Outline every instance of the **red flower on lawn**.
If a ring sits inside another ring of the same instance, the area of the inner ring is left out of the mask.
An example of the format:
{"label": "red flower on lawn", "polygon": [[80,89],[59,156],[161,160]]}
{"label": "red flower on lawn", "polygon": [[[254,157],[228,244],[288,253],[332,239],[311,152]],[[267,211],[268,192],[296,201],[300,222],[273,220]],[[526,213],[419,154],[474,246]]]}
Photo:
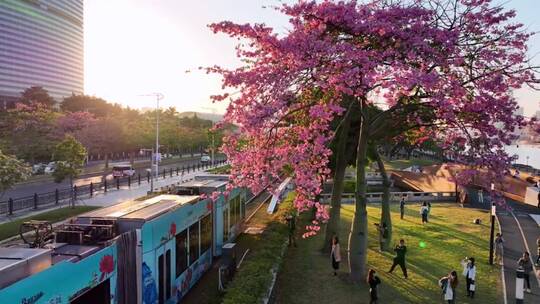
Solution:
{"label": "red flower on lawn", "polygon": [[104,255],[100,261],[99,265],[99,269],[101,273],[100,281],[104,280],[105,275],[112,273],[114,270],[114,259],[112,255]]}
{"label": "red flower on lawn", "polygon": [[176,225],[173,221],[173,223],[171,223],[169,232],[170,232],[171,235],[174,236],[176,235]]}

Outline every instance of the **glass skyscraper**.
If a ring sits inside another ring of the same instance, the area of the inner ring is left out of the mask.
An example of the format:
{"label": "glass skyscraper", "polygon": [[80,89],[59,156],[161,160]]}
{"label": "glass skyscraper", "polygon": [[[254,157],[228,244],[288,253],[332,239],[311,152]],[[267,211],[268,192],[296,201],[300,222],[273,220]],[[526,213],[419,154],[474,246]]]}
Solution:
{"label": "glass skyscraper", "polygon": [[83,0],[0,0],[0,108],[16,100],[25,89],[32,86],[40,86],[46,89],[52,97],[59,101],[64,97],[74,93],[79,94],[83,93],[84,80],[83,43],[84,36],[83,29]]}

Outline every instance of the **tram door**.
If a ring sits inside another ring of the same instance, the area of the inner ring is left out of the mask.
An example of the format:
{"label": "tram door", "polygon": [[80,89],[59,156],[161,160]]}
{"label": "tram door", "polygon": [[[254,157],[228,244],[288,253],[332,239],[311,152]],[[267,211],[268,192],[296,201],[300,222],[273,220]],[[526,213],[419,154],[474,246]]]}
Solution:
{"label": "tram door", "polygon": [[156,249],[157,263],[158,287],[158,303],[163,304],[167,302],[171,297],[171,265],[172,253],[171,246],[165,243],[164,245]]}

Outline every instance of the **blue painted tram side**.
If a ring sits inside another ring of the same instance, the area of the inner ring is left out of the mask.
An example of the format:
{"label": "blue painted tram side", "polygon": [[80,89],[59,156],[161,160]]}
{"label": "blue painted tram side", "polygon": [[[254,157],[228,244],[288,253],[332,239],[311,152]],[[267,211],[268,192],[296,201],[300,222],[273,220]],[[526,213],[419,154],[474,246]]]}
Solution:
{"label": "blue painted tram side", "polygon": [[[224,192],[226,181],[207,178],[203,180],[197,180],[180,185],[180,190],[192,190],[194,194],[172,195],[162,195],[142,201],[131,201],[93,211],[80,216],[74,221],[58,230],[55,243],[39,249],[19,248],[0,248],[0,293],[0,303],[45,304],[56,303],[91,304],[102,303],[142,303],[146,304],[179,303],[192,287],[211,266],[213,257],[220,255],[223,244],[234,240],[239,233],[241,224],[245,214],[246,190],[234,189],[226,199],[222,193],[214,203],[208,198],[202,199],[200,194],[209,194],[214,191]],[[8,273],[14,274],[18,271],[18,275],[3,276]],[[20,265],[13,265],[16,257]]]}

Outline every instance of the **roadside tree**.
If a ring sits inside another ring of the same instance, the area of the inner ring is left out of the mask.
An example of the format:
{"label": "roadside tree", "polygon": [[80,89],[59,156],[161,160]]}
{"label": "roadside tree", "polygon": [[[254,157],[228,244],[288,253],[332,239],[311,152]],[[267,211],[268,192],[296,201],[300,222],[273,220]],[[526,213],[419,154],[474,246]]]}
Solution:
{"label": "roadside tree", "polygon": [[0,200],[5,192],[10,189],[16,184],[26,179],[31,175],[31,171],[28,165],[14,157],[4,154],[0,149]]}
{"label": "roadside tree", "polygon": [[33,86],[21,92],[21,98],[20,96],[19,102],[24,104],[29,105],[37,103],[45,107],[50,108],[55,105],[55,101],[42,86]]}
{"label": "roadside tree", "polygon": [[86,150],[83,145],[79,142],[71,135],[67,135],[64,140],[57,144],[54,151],[53,158],[57,164],[53,175],[55,182],[59,183],[69,178],[71,189],[71,206],[74,207],[75,201],[73,182],[74,179],[80,175],[86,156]]}

